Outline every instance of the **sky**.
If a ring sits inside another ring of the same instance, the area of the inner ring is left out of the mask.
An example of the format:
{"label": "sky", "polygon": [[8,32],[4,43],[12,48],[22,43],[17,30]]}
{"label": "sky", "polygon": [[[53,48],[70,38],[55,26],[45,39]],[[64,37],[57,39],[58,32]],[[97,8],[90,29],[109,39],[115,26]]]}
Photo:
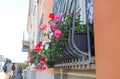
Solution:
{"label": "sky", "polygon": [[29,7],[29,0],[0,0],[0,55],[3,55],[8,58],[12,60],[12,62],[22,62],[26,61],[27,57],[27,52],[22,52],[22,43],[23,35],[23,31],[27,29],[27,19]]}

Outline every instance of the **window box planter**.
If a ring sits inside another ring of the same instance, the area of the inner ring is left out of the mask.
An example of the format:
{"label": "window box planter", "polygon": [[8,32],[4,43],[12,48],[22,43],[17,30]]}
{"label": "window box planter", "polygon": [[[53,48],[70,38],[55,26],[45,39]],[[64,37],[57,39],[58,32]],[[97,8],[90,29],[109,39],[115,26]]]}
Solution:
{"label": "window box planter", "polygon": [[82,51],[87,51],[88,46],[86,45],[88,45],[87,42],[87,33],[83,32],[75,32],[75,43],[78,48]]}
{"label": "window box planter", "polygon": [[[87,40],[87,33],[85,32],[75,32],[75,43],[76,45],[80,50],[85,52],[88,51],[88,45]],[[90,31],[90,38],[89,37],[88,39],[90,39],[91,50],[92,57],[93,55],[94,57],[94,39],[92,33]]]}

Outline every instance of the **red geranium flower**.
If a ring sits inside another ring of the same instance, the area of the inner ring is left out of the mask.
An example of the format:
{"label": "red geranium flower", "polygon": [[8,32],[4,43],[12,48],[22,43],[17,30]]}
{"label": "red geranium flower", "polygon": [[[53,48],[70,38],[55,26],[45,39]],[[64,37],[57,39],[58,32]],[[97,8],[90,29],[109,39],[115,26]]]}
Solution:
{"label": "red geranium flower", "polygon": [[49,19],[50,17],[53,21],[54,17],[54,13],[50,13],[49,15]]}
{"label": "red geranium flower", "polygon": [[36,46],[34,49],[34,52],[38,53],[41,52],[42,49],[40,47]]}
{"label": "red geranium flower", "polygon": [[46,57],[45,56],[41,56],[40,61],[43,60],[41,61],[45,61]]}
{"label": "red geranium flower", "polygon": [[34,47],[40,47],[42,45],[42,41],[41,41]]}

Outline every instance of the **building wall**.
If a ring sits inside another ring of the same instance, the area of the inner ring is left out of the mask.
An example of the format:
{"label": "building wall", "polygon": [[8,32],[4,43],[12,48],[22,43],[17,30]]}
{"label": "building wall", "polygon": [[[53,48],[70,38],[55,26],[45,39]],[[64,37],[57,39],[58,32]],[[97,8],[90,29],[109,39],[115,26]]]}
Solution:
{"label": "building wall", "polygon": [[[29,10],[28,21],[28,28],[29,34],[30,44],[30,48],[34,47],[37,43],[38,42],[37,39],[39,38],[38,35],[39,32],[38,32],[40,28],[40,24],[41,18],[43,21],[43,25],[44,24],[48,25],[49,17],[48,18],[50,12],[51,13],[52,12],[53,4],[53,0],[30,0],[29,8],[30,12]],[[43,37],[43,40],[47,40],[46,36],[44,39]],[[43,16],[43,20],[42,18],[42,15],[43,14],[44,18]]]}
{"label": "building wall", "polygon": [[[48,23],[49,19],[49,14],[52,13],[53,5],[53,0],[44,0],[43,6],[42,10],[43,8],[43,16],[44,20],[43,18],[43,24],[44,24],[48,25],[46,26],[49,27]],[[46,36],[44,37],[43,38],[44,41],[48,41],[47,38],[49,37]]]}
{"label": "building wall", "polygon": [[120,19],[120,7],[119,9],[120,5],[120,0],[93,0],[94,14],[94,24],[95,40],[95,45],[96,61],[96,76],[97,78],[95,79],[120,79],[120,74],[119,76],[120,70],[120,64],[119,60],[120,56],[120,21],[119,23]]}
{"label": "building wall", "polygon": [[29,5],[29,9],[28,18],[28,24],[27,24],[29,36],[30,44],[29,48],[30,46],[30,49],[34,47],[32,46],[35,46],[37,43],[37,39],[38,33],[37,29],[38,29],[37,14],[37,0],[30,0],[29,3],[30,1]]}
{"label": "building wall", "polygon": [[48,17],[51,12],[52,12],[53,6],[53,0],[49,0],[48,2],[48,0],[44,0],[44,8],[43,6],[44,12],[44,23],[47,24],[48,24],[49,18],[50,17]]}
{"label": "building wall", "polygon": [[[49,18],[48,17],[49,13],[53,12],[52,11],[53,5],[52,7],[53,3],[53,0],[30,0],[29,3],[29,7],[28,18],[27,27],[28,31],[29,43],[30,43],[29,46],[29,51],[31,51],[34,47],[40,40],[38,41],[37,39],[41,37],[38,37],[38,34],[40,30],[39,31],[40,27],[40,21],[43,20],[43,24],[48,24]],[[41,40],[47,40],[47,37],[45,37]],[[42,15],[43,13],[45,17],[44,16],[42,20]]]}

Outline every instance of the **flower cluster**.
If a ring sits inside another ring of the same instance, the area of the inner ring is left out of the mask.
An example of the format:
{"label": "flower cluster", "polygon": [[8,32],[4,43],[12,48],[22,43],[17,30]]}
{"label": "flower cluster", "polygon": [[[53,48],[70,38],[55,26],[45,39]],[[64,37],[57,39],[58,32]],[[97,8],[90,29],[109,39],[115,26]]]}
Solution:
{"label": "flower cluster", "polygon": [[48,69],[47,68],[47,67],[45,63],[46,58],[43,54],[42,56],[42,48],[43,42],[41,40],[34,48],[31,52],[30,51],[29,57],[27,62],[29,63],[33,63],[37,66],[35,67],[38,68],[42,70]]}
{"label": "flower cluster", "polygon": [[53,67],[54,63],[54,57],[59,56],[63,46],[64,46],[66,39],[67,41],[68,36],[69,28],[71,25],[72,17],[71,19],[72,15],[73,14],[67,13],[63,13],[63,15],[61,16],[55,15],[54,13],[50,13],[49,15],[49,19],[50,19],[48,23],[49,23],[49,26],[45,25],[47,24],[42,24],[40,27],[41,30],[45,31],[44,36],[47,36],[48,37],[48,41],[47,42],[41,41],[38,43],[30,53],[30,55],[28,61],[28,62],[33,63],[37,66],[36,67],[42,70],[48,69],[46,68],[49,67]]}

